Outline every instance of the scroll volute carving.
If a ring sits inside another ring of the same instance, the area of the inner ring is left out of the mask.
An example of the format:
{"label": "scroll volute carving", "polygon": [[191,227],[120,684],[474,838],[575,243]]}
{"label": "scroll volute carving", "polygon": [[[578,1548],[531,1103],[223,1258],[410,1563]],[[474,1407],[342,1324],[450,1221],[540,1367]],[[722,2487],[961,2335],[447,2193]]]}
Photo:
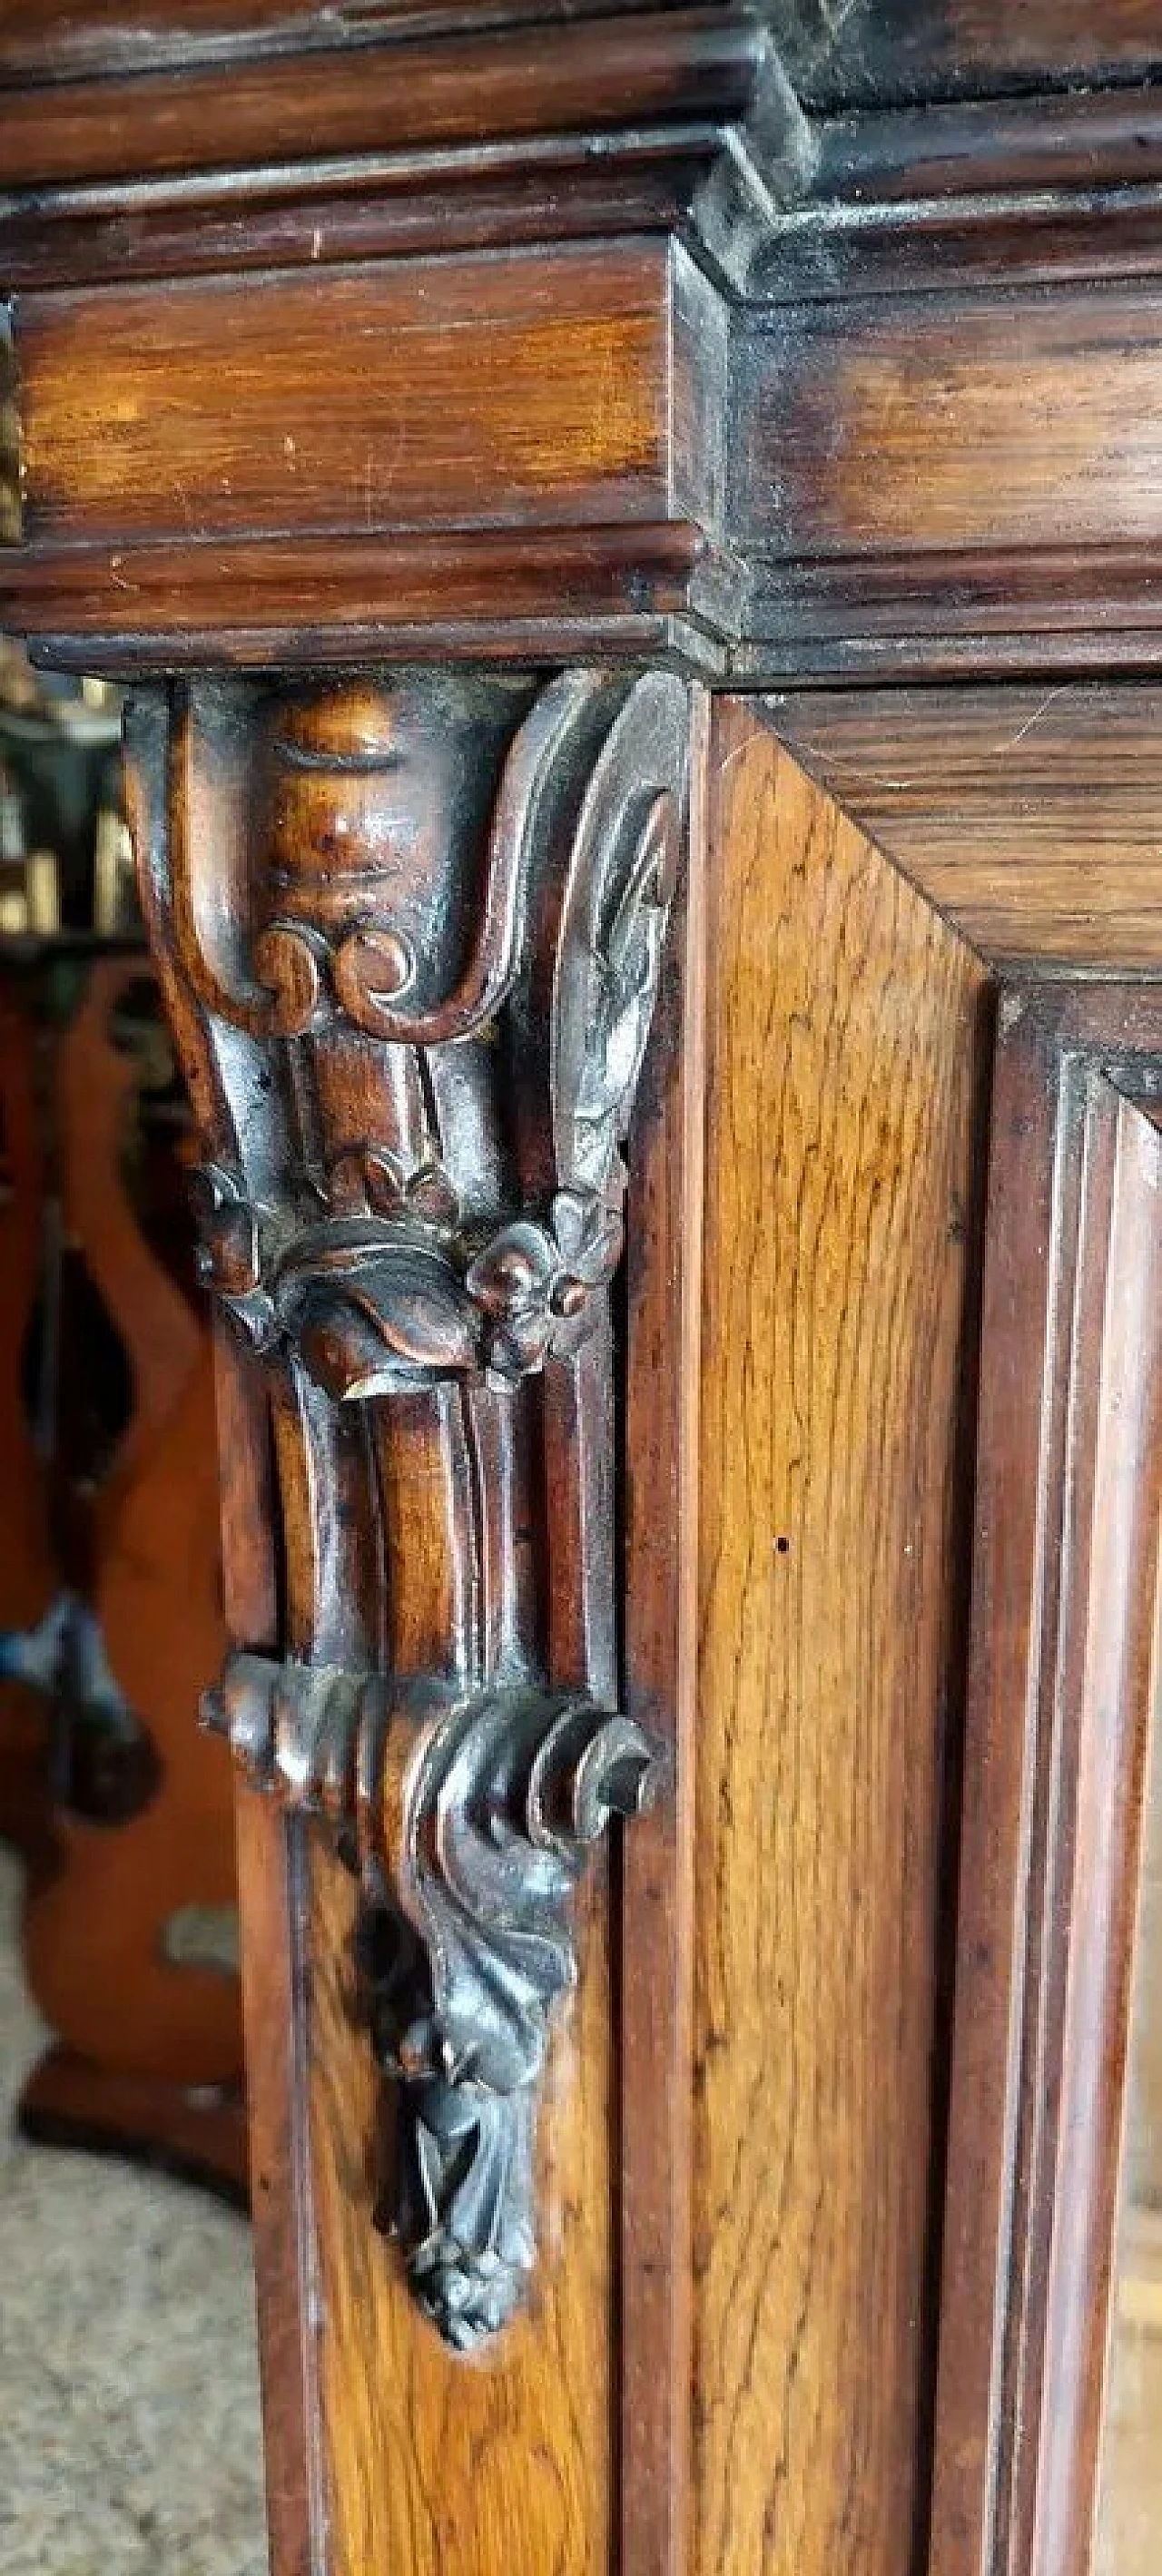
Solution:
{"label": "scroll volute carving", "polygon": [[237,1651],[213,1704],[249,1777],[330,1824],[362,1884],[362,1983],[375,2052],[399,2088],[399,2232],[416,2296],[450,2343],[468,2348],[509,2316],[534,2259],[533,2122],[553,2003],[575,1974],[568,1901],[588,1844],[651,1794],[655,1749],[618,1711],[613,1558],[610,1284],[622,1246],[626,1176],[621,1150],[649,1028],[683,828],[688,708],[679,678],[583,670],[536,679],[409,672],[305,687],[216,680],[141,695],[128,717],[130,782],[145,907],[205,1144],[202,1201],[205,1275],[266,1369],[286,1536],[284,1657]]}

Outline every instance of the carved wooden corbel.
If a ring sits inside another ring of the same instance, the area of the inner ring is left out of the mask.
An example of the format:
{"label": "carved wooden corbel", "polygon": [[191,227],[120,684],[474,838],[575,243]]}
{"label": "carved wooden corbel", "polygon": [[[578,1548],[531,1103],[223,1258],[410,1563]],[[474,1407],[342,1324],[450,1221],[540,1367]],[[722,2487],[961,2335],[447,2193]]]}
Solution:
{"label": "carved wooden corbel", "polygon": [[686,806],[687,690],[676,675],[577,670],[549,679],[414,672],[305,684],[209,679],[141,692],[128,716],[129,775],[145,907],[206,1150],[201,1183],[205,1277],[265,1368],[283,1510],[284,1659],[239,1648],[211,1705],[248,1776],[331,1827],[363,1890],[361,1955],[374,2048],[400,2093],[398,2225],[416,2296],[449,2343],[468,2348],[506,2321],[533,2261],[532,2134],[551,2006],[576,1975],[568,1899],[588,1845],[649,1798],[658,1768],[649,1738],[617,1712],[613,1555],[613,1396],[609,1288],[623,1244],[624,1140],[653,1008]]}

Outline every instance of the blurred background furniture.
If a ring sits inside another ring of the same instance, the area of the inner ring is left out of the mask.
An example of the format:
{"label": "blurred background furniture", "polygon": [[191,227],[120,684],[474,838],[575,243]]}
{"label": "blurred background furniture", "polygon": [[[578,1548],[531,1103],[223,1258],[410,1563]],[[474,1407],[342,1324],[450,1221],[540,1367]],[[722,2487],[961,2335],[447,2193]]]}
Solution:
{"label": "blurred background furniture", "polygon": [[245,2156],[232,1819],[227,1765],[196,1723],[197,1704],[223,1653],[210,1346],[194,1268],[185,1153],[189,1126],[131,894],[119,792],[119,708],[73,696],[47,697],[13,651],[4,664],[9,705],[0,708],[0,809],[7,833],[0,896],[0,1432],[0,1827],[27,1858],[23,1956],[31,1994],[56,2040],[23,2088],[19,2115],[27,2134],[157,2156],[243,2196]]}

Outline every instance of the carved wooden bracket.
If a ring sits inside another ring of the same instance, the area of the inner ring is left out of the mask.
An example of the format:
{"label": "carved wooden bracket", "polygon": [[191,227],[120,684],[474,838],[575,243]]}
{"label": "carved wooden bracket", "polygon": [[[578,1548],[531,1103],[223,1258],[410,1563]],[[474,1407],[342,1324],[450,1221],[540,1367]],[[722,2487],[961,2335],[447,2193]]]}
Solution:
{"label": "carved wooden bracket", "polygon": [[300,686],[215,679],[141,693],[128,716],[130,782],[144,903],[206,1149],[202,1191],[206,1279],[265,1364],[283,1508],[285,1659],[239,1650],[211,1707],[248,1775],[331,1826],[364,1891],[362,1957],[376,2055],[398,2080],[402,2144],[397,2220],[417,2297],[450,2343],[466,2348],[505,2322],[533,2261],[532,2129],[552,2003],[576,1975],[567,1901],[588,1844],[649,1797],[658,1766],[646,1735],[616,1712],[610,1284],[623,1245],[624,1137],[651,1019],[684,818],[688,703],[677,676],[581,671],[548,681],[432,672]]}

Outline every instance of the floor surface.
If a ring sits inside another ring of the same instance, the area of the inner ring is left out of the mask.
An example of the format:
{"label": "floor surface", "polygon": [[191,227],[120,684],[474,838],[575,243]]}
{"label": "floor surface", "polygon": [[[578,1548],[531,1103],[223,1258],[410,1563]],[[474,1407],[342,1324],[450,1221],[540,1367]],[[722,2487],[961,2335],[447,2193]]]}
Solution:
{"label": "floor surface", "polygon": [[5,2576],[262,2576],[266,2565],[249,2229],[246,2222],[192,2187],[112,2161],[26,2145],[12,2135],[11,2109],[22,2073],[38,2052],[43,2036],[21,1985],[18,1944],[19,1868],[0,1848],[0,2568]]}

